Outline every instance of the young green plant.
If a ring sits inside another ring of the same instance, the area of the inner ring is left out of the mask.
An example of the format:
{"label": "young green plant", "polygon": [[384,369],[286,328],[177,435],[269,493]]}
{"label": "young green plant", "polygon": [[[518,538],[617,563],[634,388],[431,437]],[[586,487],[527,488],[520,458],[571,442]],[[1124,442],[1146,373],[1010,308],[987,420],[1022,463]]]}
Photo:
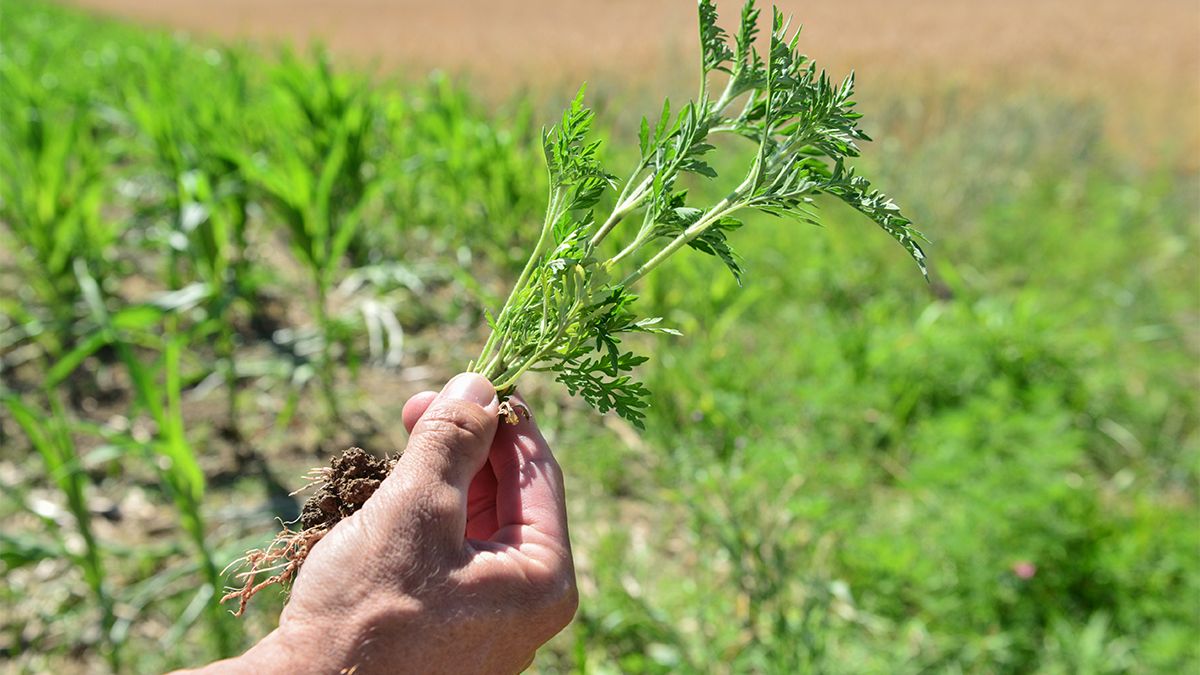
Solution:
{"label": "young green plant", "polygon": [[[605,193],[619,184],[599,163],[599,141],[587,140],[594,114],[584,106],[582,88],[558,126],[543,134],[550,189],[546,213],[537,243],[504,306],[491,323],[493,330],[479,357],[468,368],[490,378],[504,397],[510,394],[526,371],[547,371],[601,412],[613,410],[640,428],[649,392],[630,372],[647,359],[620,347],[623,334],[667,332],[658,318],[640,318],[634,310],[633,285],[685,247],[718,257],[741,282],[742,270],[727,235],[742,226],[740,212],[757,211],[817,225],[815,197],[824,194],[838,198],[864,214],[902,244],[925,273],[920,235],[892,201],[844,163],[859,153],[857,142],[870,139],[859,127],[853,98],[854,75],[837,84],[797,49],[798,35],[775,9],[765,56],[755,50],[759,12],[752,0],[742,7],[740,27],[732,40],[718,25],[712,0],[699,1],[699,23],[702,53],[699,96],[673,114],[668,100],[654,125],[643,118],[639,136],[640,158],[620,187],[610,211],[598,213],[596,207]],[[696,205],[679,183],[687,173],[713,180],[718,175],[707,159],[717,134],[728,134],[748,140],[755,149],[736,186],[716,203]],[[629,230],[618,252],[607,256],[604,245],[623,229]]]}
{"label": "young green plant", "polygon": [[[96,328],[95,337],[79,347],[52,370],[52,375],[64,374],[81,363],[90,353],[106,346],[113,348],[127,371],[134,395],[130,418],[139,413],[145,413],[156,429],[149,439],[137,444],[158,474],[179,515],[181,527],[194,546],[197,565],[205,581],[196,591],[193,602],[207,617],[211,640],[217,652],[227,657],[233,649],[233,637],[215,597],[221,579],[209,540],[203,509],[206,481],[198,460],[198,453],[187,437],[183,415],[184,381],[182,359],[190,337],[181,324],[180,314],[186,305],[172,306],[164,302],[129,306],[115,313],[109,312],[103,289],[82,262],[77,262],[76,269],[82,296]],[[138,347],[150,347],[162,355],[149,363],[138,351]]]}
{"label": "young green plant", "polygon": [[120,234],[118,225],[102,213],[103,199],[111,187],[104,169],[108,159],[96,138],[100,128],[95,114],[85,99],[65,95],[55,99],[40,88],[35,77],[7,58],[0,58],[0,88],[6,93],[0,105],[0,171],[0,224],[0,246],[12,246],[14,264],[20,265],[30,293],[0,296],[0,313],[9,315],[20,328],[21,340],[35,343],[49,359],[60,357],[80,339],[76,332],[79,291],[72,267],[75,260],[85,260],[100,271],[113,267],[111,249]]}
{"label": "young green plant", "polygon": [[155,199],[146,209],[157,226],[156,235],[162,239],[163,277],[171,289],[181,289],[191,278],[199,282],[205,296],[204,303],[214,332],[219,373],[226,387],[226,429],[239,439],[238,378],[235,363],[235,308],[253,297],[251,277],[247,272],[248,194],[238,175],[238,166],[222,151],[247,135],[239,124],[247,109],[246,76],[234,51],[221,53],[221,70],[201,73],[189,70],[191,78],[207,76],[205,90],[222,93],[192,100],[187,107],[166,104],[180,98],[178,87],[167,72],[177,67],[179,45],[172,43],[141,55],[145,81],[129,87],[125,101],[129,115],[151,148],[150,177],[156,186]]}
{"label": "young green plant", "polygon": [[59,393],[55,388],[60,382],[53,376],[47,378],[46,397],[50,409],[48,413],[32,406],[14,395],[0,396],[0,410],[6,410],[27,435],[30,443],[40,456],[47,475],[65,498],[66,506],[74,521],[76,531],[83,544],[82,551],[75,552],[68,546],[60,525],[53,518],[41,518],[59,542],[52,550],[68,558],[81,572],[100,610],[102,649],[109,666],[114,672],[121,669],[120,643],[113,630],[117,620],[114,608],[115,604],[105,566],[103,548],[95,533],[88,501],[89,478],[79,456]]}
{"label": "young green plant", "polygon": [[[603,413],[612,410],[641,428],[649,392],[631,373],[647,359],[621,348],[621,336],[632,333],[673,333],[656,318],[641,318],[635,313],[632,286],[686,246],[719,258],[740,281],[742,270],[726,236],[743,225],[737,214],[753,210],[815,224],[815,198],[825,193],[849,203],[901,243],[925,273],[920,236],[894,203],[843,163],[858,154],[857,142],[869,139],[857,126],[852,77],[836,84],[797,50],[798,36],[775,10],[765,57],[755,50],[759,12],[752,0],[743,5],[739,30],[732,40],[717,24],[713,1],[699,0],[699,21],[702,55],[699,96],[676,113],[665,103],[655,125],[643,119],[639,136],[639,158],[606,214],[595,209],[616,180],[599,164],[599,141],[587,140],[594,114],[584,106],[582,88],[556,127],[542,134],[549,181],[548,205],[537,242],[500,313],[489,321],[493,329],[480,355],[467,369],[488,376],[504,400],[500,411],[511,423],[517,415],[508,400],[520,378],[529,371],[547,371]],[[249,552],[237,586],[224,599],[238,599],[240,614],[249,598],[270,584],[292,580],[310,549],[331,526],[362,504],[356,503],[317,523],[303,522],[299,533],[285,529],[268,548]],[[737,185],[715,204],[696,206],[679,183],[687,173],[712,179],[718,176],[706,157],[714,148],[709,139],[719,133],[747,139],[755,150]],[[349,452],[327,469],[315,469],[313,484],[323,488],[339,483],[338,467]],[[611,255],[601,253],[625,223],[633,221],[619,251]],[[724,79],[721,89],[709,89],[720,75]],[[259,573],[272,575],[258,582]]]}
{"label": "young green plant", "polygon": [[373,168],[371,150],[375,124],[380,113],[378,99],[365,80],[336,73],[326,51],[317,51],[312,67],[288,52],[272,80],[281,93],[275,106],[262,112],[285,122],[272,130],[260,155],[229,150],[247,182],[262,196],[287,228],[293,252],[309,273],[314,296],[310,306],[321,340],[315,368],[330,425],[342,417],[335,388],[337,321],[329,312],[329,298],[341,262],[358,231],[366,207],[376,198],[383,186]]}

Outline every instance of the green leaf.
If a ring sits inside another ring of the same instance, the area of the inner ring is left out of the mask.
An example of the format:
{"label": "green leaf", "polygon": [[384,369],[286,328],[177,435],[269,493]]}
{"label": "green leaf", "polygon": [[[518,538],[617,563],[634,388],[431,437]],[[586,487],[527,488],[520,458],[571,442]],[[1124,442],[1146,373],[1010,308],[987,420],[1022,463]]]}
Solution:
{"label": "green leaf", "polygon": [[742,227],[742,221],[732,217],[723,217],[695,238],[688,242],[689,246],[704,253],[715,256],[723,262],[734,276],[739,286],[742,284],[743,272],[737,256],[729,246],[726,233]]}
{"label": "green leaf", "polygon": [[639,147],[643,161],[647,161],[650,156],[652,147],[651,143],[649,123],[647,117],[642,117],[639,132]]}
{"label": "green leaf", "polygon": [[66,559],[71,557],[59,541],[40,538],[27,533],[14,533],[0,532],[0,562],[3,562],[6,571],[10,571],[46,560]]}
{"label": "green leaf", "polygon": [[[602,412],[613,410],[640,427],[649,394],[635,377],[635,368],[647,359],[622,348],[622,333],[678,333],[659,326],[660,319],[638,319],[630,287],[686,246],[720,259],[741,285],[744,273],[730,238],[743,224],[736,214],[746,208],[818,225],[814,198],[823,193],[834,194],[868,216],[904,246],[925,272],[919,234],[891,200],[844,166],[844,159],[859,155],[858,143],[870,140],[857,125],[862,116],[855,110],[853,74],[837,83],[798,50],[799,36],[775,9],[764,57],[756,47],[759,13],[753,1],[744,3],[732,48],[727,34],[718,26],[715,0],[698,0],[702,79],[699,96],[672,116],[671,102],[665,99],[656,121],[643,117],[637,133],[639,159],[608,215],[596,212],[613,178],[600,167],[597,141],[587,142],[593,119],[580,91],[555,127],[543,133],[543,146],[550,178],[550,198],[540,237],[509,298],[492,323],[493,333],[479,358],[471,363],[508,389],[528,370],[552,371],[568,390]],[[714,132],[731,133],[755,145],[742,181],[715,204],[700,205],[678,186],[681,174],[718,176],[707,156],[719,148],[710,140]],[[624,234],[629,237],[623,248],[609,259],[600,258],[601,242]],[[709,97],[708,77],[719,71],[728,75],[724,90],[716,99]],[[642,223],[634,229],[623,222],[639,211]],[[732,118],[724,109],[739,106]]]}
{"label": "green leaf", "polygon": [[69,376],[87,358],[103,347],[111,342],[111,334],[106,329],[95,332],[69,352],[57,360],[46,373],[45,380],[45,387],[50,388],[56,387]]}
{"label": "green leaf", "polygon": [[902,245],[916,263],[925,278],[929,278],[925,253],[918,241],[925,239],[922,233],[915,229],[911,220],[902,215],[900,209],[891,198],[879,191],[872,189],[869,181],[864,177],[855,174],[853,169],[846,169],[839,163],[824,190],[837,197],[872,220]]}
{"label": "green leaf", "polygon": [[734,55],[728,44],[728,35],[716,24],[717,18],[717,10],[715,4],[712,0],[699,0],[699,26],[702,56],[702,68],[704,73],[715,71],[731,72],[728,64]]}
{"label": "green leaf", "polygon": [[111,324],[113,328],[120,330],[145,330],[157,324],[166,313],[165,308],[154,304],[140,304],[124,308],[111,315]]}

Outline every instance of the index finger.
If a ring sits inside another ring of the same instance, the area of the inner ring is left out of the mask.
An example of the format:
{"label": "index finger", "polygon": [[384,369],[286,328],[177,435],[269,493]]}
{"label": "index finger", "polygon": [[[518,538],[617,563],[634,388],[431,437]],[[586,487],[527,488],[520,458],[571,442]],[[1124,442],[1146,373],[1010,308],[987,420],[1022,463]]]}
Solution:
{"label": "index finger", "polygon": [[531,417],[520,415],[517,424],[501,423],[490,451],[490,460],[497,480],[496,511],[498,529],[491,541],[513,546],[535,557],[539,548],[543,548],[560,557],[570,557],[563,474],[544,437]]}

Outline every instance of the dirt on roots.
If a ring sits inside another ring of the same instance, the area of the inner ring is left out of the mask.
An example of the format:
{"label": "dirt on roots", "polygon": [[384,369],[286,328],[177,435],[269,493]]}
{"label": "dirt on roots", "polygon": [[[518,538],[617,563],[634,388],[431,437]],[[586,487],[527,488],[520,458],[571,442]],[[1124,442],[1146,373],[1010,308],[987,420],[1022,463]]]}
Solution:
{"label": "dirt on roots", "polygon": [[353,447],[347,450],[333,460],[328,468],[318,470],[320,485],[316,492],[306,500],[301,512],[300,525],[305,530],[333,527],[336,523],[356,512],[375,491],[390,472],[395,463],[395,459],[380,459],[373,457],[360,448]]}
{"label": "dirt on roots", "polygon": [[229,589],[221,601],[238,600],[236,615],[241,616],[251,598],[263,589],[276,584],[285,586],[293,580],[313,547],[336,524],[359,510],[375,492],[395,465],[395,458],[375,458],[360,448],[352,447],[333,459],[330,466],[311,470],[305,488],[317,486],[316,492],[307,499],[302,509],[298,531],[285,527],[265,549],[252,550],[231,565],[244,568],[235,577],[243,583],[240,588]]}

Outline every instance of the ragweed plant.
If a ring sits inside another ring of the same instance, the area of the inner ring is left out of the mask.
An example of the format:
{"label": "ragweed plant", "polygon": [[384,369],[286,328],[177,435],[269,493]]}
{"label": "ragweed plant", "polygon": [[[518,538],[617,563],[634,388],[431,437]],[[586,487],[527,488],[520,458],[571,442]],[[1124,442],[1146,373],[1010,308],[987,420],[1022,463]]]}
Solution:
{"label": "ragweed plant", "polygon": [[[701,77],[698,97],[673,114],[668,100],[654,124],[643,118],[639,136],[640,158],[623,184],[605,170],[599,160],[600,141],[587,140],[594,114],[584,106],[582,88],[556,127],[542,133],[550,187],[545,219],[534,249],[500,313],[490,320],[493,330],[482,351],[468,369],[486,375],[506,397],[527,371],[547,371],[601,412],[613,410],[640,428],[649,392],[630,372],[648,359],[621,348],[622,334],[668,332],[657,318],[640,318],[634,308],[633,285],[685,246],[719,258],[741,282],[742,269],[727,236],[742,225],[741,212],[758,211],[817,225],[814,197],[824,194],[839,198],[875,222],[901,244],[926,274],[920,235],[894,202],[844,163],[859,154],[857,142],[870,140],[857,125],[861,115],[855,111],[853,74],[837,84],[798,50],[798,36],[775,8],[765,56],[756,49],[758,11],[753,0],[743,6],[738,32],[731,38],[718,24],[713,0],[700,0]],[[756,148],[739,184],[717,203],[697,205],[678,184],[686,173],[713,179],[718,175],[707,159],[716,134],[730,134],[747,140]],[[602,243],[616,236],[626,222],[636,220],[620,251],[608,257],[600,253]],[[608,213],[596,212],[603,195],[621,185]]]}
{"label": "ragweed plant", "polygon": [[[852,77],[836,84],[797,50],[798,36],[775,10],[765,58],[755,50],[759,12],[752,0],[743,6],[739,31],[732,40],[717,24],[713,0],[699,0],[699,17],[702,57],[699,97],[674,114],[666,102],[655,124],[643,119],[639,136],[640,157],[606,214],[596,212],[606,191],[617,188],[617,179],[603,168],[599,159],[600,141],[587,140],[594,114],[584,106],[582,87],[558,125],[542,134],[549,181],[548,205],[538,240],[499,315],[488,318],[493,330],[482,351],[467,369],[488,376],[502,398],[501,412],[514,422],[517,413],[507,400],[523,373],[546,370],[601,412],[614,411],[641,428],[649,393],[631,372],[648,358],[622,348],[621,337],[631,333],[675,333],[655,317],[639,318],[632,286],[685,246],[718,257],[740,281],[742,270],[727,235],[743,225],[737,214],[750,209],[816,224],[814,197],[825,193],[846,201],[898,240],[925,272],[918,234],[892,201],[843,163],[858,154],[857,142],[870,139],[857,127]],[[283,530],[267,548],[252,551],[236,563],[243,567],[223,600],[238,599],[240,615],[251,597],[273,583],[289,583],[303,563],[309,549],[340,519],[360,506],[361,500],[338,510],[338,518],[303,523],[301,531]],[[716,148],[708,140],[721,132],[748,139],[756,149],[739,184],[715,204],[696,206],[678,183],[686,173],[716,179],[717,173],[705,157]],[[624,223],[641,219],[618,252],[606,258],[600,248]],[[313,485],[336,486],[342,478],[344,456],[328,469],[316,469]],[[725,87],[714,97],[708,86],[722,75]]]}

